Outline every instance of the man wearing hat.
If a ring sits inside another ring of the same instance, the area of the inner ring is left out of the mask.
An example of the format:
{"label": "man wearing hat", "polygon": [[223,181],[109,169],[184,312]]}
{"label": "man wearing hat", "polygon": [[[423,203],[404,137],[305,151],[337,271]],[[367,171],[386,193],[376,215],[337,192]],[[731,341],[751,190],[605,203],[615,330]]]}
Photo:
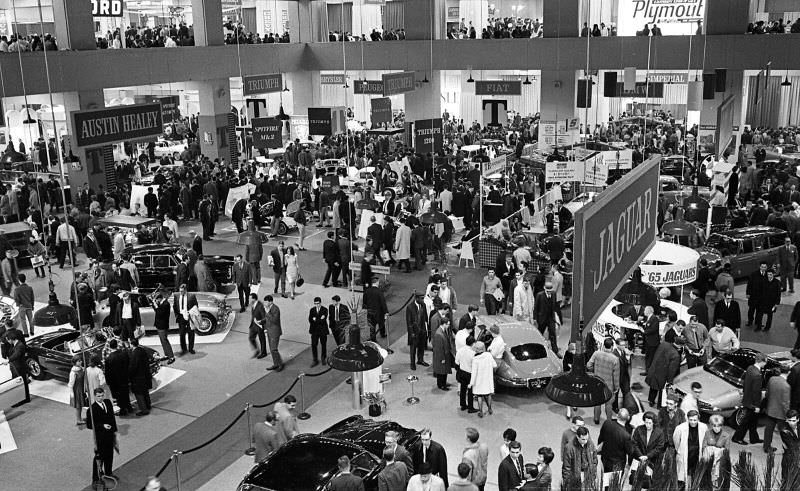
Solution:
{"label": "man wearing hat", "polygon": [[560,308],[556,301],[552,281],[546,281],[544,291],[536,294],[534,305],[534,323],[543,336],[547,330],[553,352],[560,358],[562,357],[559,352],[557,343],[556,330],[562,323]]}
{"label": "man wearing hat", "polygon": [[680,370],[681,354],[685,344],[685,338],[682,336],[677,336],[672,343],[661,342],[654,355],[653,360],[647,372],[646,381],[650,389],[648,400],[651,406],[661,405],[662,399],[662,391],[667,383],[672,384],[674,379],[678,374]]}

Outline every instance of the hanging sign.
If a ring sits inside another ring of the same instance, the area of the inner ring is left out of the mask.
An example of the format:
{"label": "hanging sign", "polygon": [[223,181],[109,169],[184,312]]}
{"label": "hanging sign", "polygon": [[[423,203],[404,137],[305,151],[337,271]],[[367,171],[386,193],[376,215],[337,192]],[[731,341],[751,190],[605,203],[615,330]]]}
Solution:
{"label": "hanging sign", "polygon": [[686,285],[695,281],[697,276],[697,264],[688,265],[684,264],[667,264],[649,265],[643,264],[640,266],[642,273],[642,281],[656,288]]}
{"label": "hanging sign", "polygon": [[266,116],[267,100],[262,98],[255,98],[253,99],[246,99],[245,103],[246,107],[248,120],[252,121],[253,119],[262,117]]}
{"label": "hanging sign", "polygon": [[382,74],[383,90],[383,94],[381,95],[388,96],[410,92],[415,90],[415,72],[397,72],[399,73]]}
{"label": "hanging sign", "polygon": [[482,102],[483,123],[487,126],[502,127],[508,123],[507,102],[506,100],[485,99]]}
{"label": "hanging sign", "polygon": [[92,17],[123,17],[123,0],[91,0],[92,6]]}
{"label": "hanging sign", "polygon": [[252,138],[253,146],[257,148],[268,148],[272,149],[282,147],[282,122],[276,118],[256,118],[252,120]]}
{"label": "hanging sign", "polygon": [[592,186],[605,186],[608,179],[608,166],[603,163],[603,158],[601,154],[597,154],[584,162],[577,162],[580,167],[580,177],[579,181],[585,185]]}
{"label": "hanging sign", "polygon": [[663,35],[690,35],[695,34],[698,28],[698,22],[704,19],[707,0],[619,0],[618,7],[618,19],[617,23],[619,36],[635,36],[638,31],[643,29],[646,24],[657,24]]}
{"label": "hanging sign", "polygon": [[263,74],[265,75],[245,76],[242,78],[243,82],[243,95],[246,96],[265,93],[280,92],[283,88],[282,74]]}
{"label": "hanging sign", "polygon": [[521,95],[522,90],[520,81],[513,81],[493,80],[479,81],[481,80],[475,82],[475,95]]}
{"label": "hanging sign", "polygon": [[547,162],[545,166],[545,179],[546,183],[558,183],[579,181],[578,170],[579,165],[583,166],[583,162],[569,161],[555,161],[551,162]]}
{"label": "hanging sign", "polygon": [[345,74],[338,73],[334,74],[320,74],[320,84],[325,85],[345,85],[346,79]]}
{"label": "hanging sign", "polygon": [[414,122],[414,145],[416,151],[423,154],[428,153],[435,153],[441,151],[443,147],[442,118],[433,119],[419,120]]}
{"label": "hanging sign", "polygon": [[370,120],[374,128],[384,123],[392,123],[392,107],[390,98],[371,98],[371,116]]}
{"label": "hanging sign", "polygon": [[354,82],[354,94],[373,95],[383,95],[383,80],[358,80]]}
{"label": "hanging sign", "polygon": [[660,82],[636,82],[634,90],[625,90],[624,82],[618,82],[617,85],[614,97],[619,98],[663,98],[664,84]]}
{"label": "hanging sign", "polygon": [[163,124],[161,104],[139,104],[137,105],[120,106],[95,110],[79,111],[72,112],[73,127],[78,147],[94,146],[122,141],[140,140],[160,136],[163,132]]}
{"label": "hanging sign", "polygon": [[309,134],[313,135],[332,136],[332,112],[330,107],[324,107],[320,108],[308,108]]}
{"label": "hanging sign", "polygon": [[601,153],[603,157],[603,163],[607,165],[609,169],[627,170],[632,169],[633,159],[632,149],[625,149],[623,150],[618,150],[602,151]]}
{"label": "hanging sign", "polygon": [[649,81],[652,83],[667,83],[684,84],[688,83],[687,76],[686,72],[653,73],[652,71],[648,76]]}
{"label": "hanging sign", "polygon": [[158,98],[153,102],[158,102],[161,104],[161,108],[163,123],[166,124],[176,121],[180,118],[180,111],[179,107],[180,101],[180,96],[167,96]]}
{"label": "hanging sign", "polygon": [[504,171],[507,163],[507,153],[496,157],[488,163],[483,166],[483,175],[486,176],[498,173]]}

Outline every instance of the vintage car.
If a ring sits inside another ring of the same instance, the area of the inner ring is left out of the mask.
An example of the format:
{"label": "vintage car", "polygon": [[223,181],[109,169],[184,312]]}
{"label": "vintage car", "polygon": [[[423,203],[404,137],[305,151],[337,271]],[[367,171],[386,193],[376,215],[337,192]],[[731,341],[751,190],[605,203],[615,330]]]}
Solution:
{"label": "vintage car", "polygon": [[798,150],[798,146],[793,144],[778,144],[780,145],[775,145],[771,148],[766,149],[766,159],[775,160],[785,160],[794,165],[800,165],[800,150]]}
{"label": "vintage car", "polygon": [[[729,427],[737,428],[741,424],[743,416],[741,405],[743,386],[743,380],[746,369],[755,362],[756,357],[760,352],[750,348],[741,348],[730,353],[719,355],[708,362],[702,367],[697,367],[684,371],[673,380],[673,388],[679,395],[684,395],[691,391],[691,382],[699,382],[703,388],[702,396],[698,401],[698,408],[704,415],[715,414],[720,414],[728,420]],[[780,352],[767,355],[766,365],[762,369],[762,376],[770,369],[779,369],[782,377],[786,377],[790,369],[795,362],[788,352]],[[763,386],[766,391],[766,376]]]}
{"label": "vintage car", "polygon": [[400,435],[398,443],[405,446],[412,453],[420,441],[418,432],[391,421],[376,421],[356,415],[345,419],[318,434],[301,434],[290,440],[253,467],[238,486],[238,491],[320,491],[328,489],[330,481],[338,475],[337,459],[346,454],[351,460],[351,473],[361,479],[366,491],[378,491],[378,475],[385,465],[382,458],[385,431],[396,430]]}
{"label": "vintage car", "polygon": [[[175,283],[175,271],[180,261],[177,255],[181,250],[181,246],[174,244],[166,244],[161,243],[130,246],[125,249],[123,256],[130,259],[136,265],[140,280],[139,293],[148,293],[153,291],[160,285],[171,291],[177,290]],[[234,261],[233,256],[215,255],[204,255],[203,260],[211,272],[214,280],[218,286],[231,283],[233,278],[232,269]]]}
{"label": "vintage car", "polygon": [[[283,218],[282,218],[277,230],[278,235],[286,235],[291,230],[299,229],[297,223],[293,217],[289,215],[285,209]],[[272,218],[273,202],[270,201],[260,206],[259,211],[259,215],[262,221],[259,225],[271,228],[273,217]]]}
{"label": "vintage car", "polygon": [[[661,192],[664,196],[667,205],[672,204],[678,205],[682,204],[684,199],[693,195],[693,186],[682,186],[679,180],[673,176],[661,175],[659,181]],[[698,195],[707,201],[710,200],[710,193],[706,187],[698,187]]]}
{"label": "vintage car", "polygon": [[[60,329],[55,331],[30,338],[27,342],[27,367],[32,378],[39,380],[44,379],[48,375],[65,382],[69,380],[69,375],[73,365],[72,359],[75,355],[84,356],[87,361],[96,355],[101,355],[106,342],[106,336],[100,329],[84,334],[78,331],[70,329]],[[155,375],[159,371],[162,358],[161,354],[149,347],[142,347],[147,351],[150,362],[151,375]]]}
{"label": "vintage car", "polygon": [[765,261],[770,265],[778,262],[779,249],[784,245],[785,239],[788,235],[786,231],[772,227],[762,226],[749,226],[711,234],[706,242],[705,246],[698,249],[702,258],[706,259],[710,265],[713,261],[720,260],[731,263],[731,273],[734,278],[740,278],[747,277],[758,270],[761,262]]}
{"label": "vintage car", "polygon": [[513,316],[506,315],[484,316],[477,316],[477,325],[484,325],[488,328],[496,324],[500,329],[500,333],[507,346],[503,358],[495,372],[495,382],[500,385],[508,387],[540,388],[548,384],[552,377],[562,372],[562,362],[551,349],[549,343],[536,328],[529,322],[517,320]]}
{"label": "vintage car", "polygon": [[315,177],[319,178],[326,175],[332,175],[347,176],[347,164],[345,159],[319,159],[315,161]]}
{"label": "vintage car", "polygon": [[[197,301],[202,319],[200,326],[196,329],[196,333],[201,336],[213,334],[221,326],[226,326],[229,321],[233,322],[232,307],[225,302],[226,294],[211,292],[192,292]],[[166,291],[158,287],[152,294],[133,293],[135,299],[139,305],[142,324],[146,331],[155,331],[154,323],[155,317],[153,302],[156,293],[160,291],[165,296],[172,306],[174,299],[172,290]],[[107,320],[109,312],[107,300],[102,300],[101,305],[94,317],[95,325],[109,325]],[[177,323],[173,322],[171,328],[177,330]]]}
{"label": "vintage car", "polygon": [[187,148],[187,144],[185,141],[163,140],[158,140],[155,144],[154,153],[157,158],[168,156],[173,158],[179,160],[182,152]]}

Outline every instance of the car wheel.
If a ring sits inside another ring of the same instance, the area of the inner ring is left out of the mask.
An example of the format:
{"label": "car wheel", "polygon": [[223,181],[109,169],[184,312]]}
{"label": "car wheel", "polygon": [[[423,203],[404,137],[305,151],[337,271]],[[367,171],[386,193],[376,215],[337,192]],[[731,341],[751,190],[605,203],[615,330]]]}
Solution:
{"label": "car wheel", "polygon": [[286,224],[282,221],[281,221],[278,228],[278,234],[281,235],[286,235],[288,232],[288,228]]}
{"label": "car wheel", "polygon": [[738,409],[729,417],[727,422],[729,426],[735,430],[739,428],[742,424],[744,420],[745,416],[745,412],[742,408]]}
{"label": "car wheel", "polygon": [[44,379],[44,373],[42,368],[38,360],[32,358],[28,358],[26,364],[27,362],[28,371],[30,375],[33,379],[40,380]]}
{"label": "car wheel", "polygon": [[217,321],[215,317],[211,314],[206,312],[201,312],[201,317],[202,319],[200,325],[197,329],[197,333],[202,336],[209,335],[213,333],[216,329],[217,325]]}

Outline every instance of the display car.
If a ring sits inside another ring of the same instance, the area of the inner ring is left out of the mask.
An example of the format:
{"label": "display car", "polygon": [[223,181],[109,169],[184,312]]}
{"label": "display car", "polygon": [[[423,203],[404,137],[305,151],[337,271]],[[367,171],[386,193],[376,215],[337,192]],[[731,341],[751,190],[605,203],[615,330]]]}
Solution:
{"label": "display car", "polygon": [[779,144],[765,150],[766,154],[766,159],[779,160],[786,160],[793,164],[797,165],[800,164],[800,151],[797,145],[791,144]]}
{"label": "display car", "polygon": [[[27,349],[26,360],[29,372],[32,378],[41,380],[48,376],[67,382],[73,365],[72,358],[77,355],[84,357],[87,361],[94,356],[101,354],[106,342],[106,334],[100,330],[96,330],[84,333],[71,329],[58,329],[58,330],[33,337],[27,340]],[[142,347],[148,354],[151,375],[155,375],[160,370],[160,363],[163,358],[156,350],[148,347]]]}
{"label": "display car", "polygon": [[366,491],[378,491],[378,475],[385,465],[382,458],[385,432],[392,430],[399,433],[398,443],[412,453],[420,443],[418,430],[406,428],[393,421],[377,421],[356,415],[345,419],[317,434],[301,434],[290,440],[253,467],[238,486],[238,491],[319,491],[329,489],[330,481],[339,474],[337,464],[338,458],[346,454],[351,460],[351,473],[361,479]]}
{"label": "display car", "polygon": [[[286,235],[291,230],[299,229],[297,223],[293,217],[286,213],[285,212],[277,229],[278,235]],[[260,226],[268,227],[271,228],[273,218],[272,215],[272,211],[274,206],[272,201],[270,201],[260,206],[259,212],[262,222]]]}
{"label": "display car", "polygon": [[[175,283],[175,271],[180,261],[178,254],[182,249],[181,245],[160,243],[156,244],[135,245],[127,247],[123,252],[123,256],[130,259],[136,265],[139,275],[139,293],[149,293],[153,291],[160,285],[171,291],[177,290]],[[204,255],[203,260],[211,272],[213,278],[218,287],[232,282],[233,274],[232,269],[234,262],[233,256],[219,255]]]}
{"label": "display car", "polygon": [[180,156],[183,151],[187,149],[187,143],[184,141],[159,140],[155,142],[154,155],[157,157],[169,156],[176,160],[180,160]]}
{"label": "display car", "polygon": [[562,372],[562,362],[551,349],[549,342],[542,335],[537,328],[527,321],[520,321],[509,315],[479,316],[476,321],[477,325],[484,325],[488,328],[496,324],[500,329],[500,333],[507,346],[506,350],[495,372],[495,383],[507,387],[540,388],[548,384],[550,379]]}
{"label": "display car", "polygon": [[[717,356],[708,362],[702,367],[697,367],[684,371],[673,380],[673,389],[682,396],[690,392],[692,382],[699,382],[703,388],[702,398],[698,400],[698,409],[704,415],[719,414],[728,419],[728,425],[736,429],[740,425],[744,416],[744,412],[741,407],[744,375],[746,370],[750,365],[754,364],[759,351],[749,348],[741,348],[735,351]],[[786,377],[789,371],[795,362],[788,352],[767,353],[766,365],[761,369],[764,377],[763,387],[766,391],[766,372],[772,369],[777,369],[781,372],[781,376]]]}
{"label": "display car", "polygon": [[347,164],[345,159],[319,159],[315,161],[315,177],[319,178],[326,175],[332,175],[347,176]]}
{"label": "display car", "polygon": [[706,259],[710,265],[714,261],[720,260],[731,264],[731,273],[734,278],[740,278],[747,277],[758,270],[761,262],[765,261],[770,265],[778,262],[779,249],[784,246],[785,238],[789,236],[786,231],[776,228],[764,226],[749,226],[711,234],[703,247],[698,249],[702,258]]}
{"label": "display car", "polygon": [[[693,195],[694,190],[694,186],[682,186],[679,180],[672,176],[663,175],[659,177],[660,188],[667,205],[672,204],[679,205],[683,203],[683,200]],[[707,187],[698,187],[698,195],[707,201],[710,200],[710,193]]]}

